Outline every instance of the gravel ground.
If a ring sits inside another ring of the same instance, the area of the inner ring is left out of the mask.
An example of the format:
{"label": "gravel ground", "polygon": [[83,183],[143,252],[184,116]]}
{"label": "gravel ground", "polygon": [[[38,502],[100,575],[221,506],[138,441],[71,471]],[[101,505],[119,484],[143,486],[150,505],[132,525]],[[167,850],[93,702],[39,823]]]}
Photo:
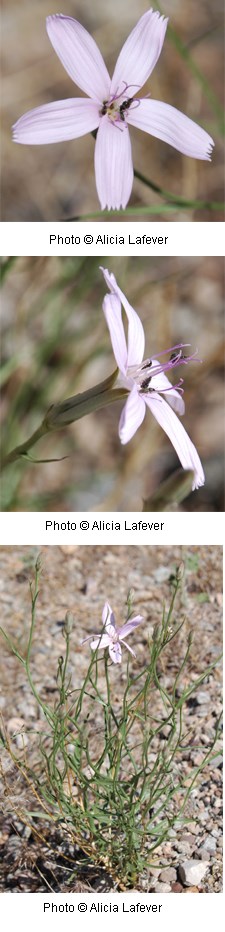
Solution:
{"label": "gravel ground", "polygon": [[[134,590],[134,612],[143,614],[145,623],[132,634],[132,646],[135,650],[134,672],[141,670],[146,659],[147,637],[152,634],[153,626],[161,618],[163,602],[168,606],[170,597],[169,577],[181,559],[185,564],[184,584],[176,602],[175,621],[185,614],[185,626],[171,645],[162,673],[164,686],[170,687],[185,651],[187,633],[192,629],[193,639],[189,664],[181,685],[196,679],[221,650],[222,576],[222,548],[213,546],[193,547],[130,546],[98,547],[42,547],[42,572],[32,655],[32,671],[36,687],[50,704],[55,699],[57,659],[64,652],[63,621],[67,610],[73,613],[74,620],[69,667],[74,687],[82,683],[90,655],[89,643],[81,647],[81,638],[99,629],[103,604],[107,597],[114,609],[117,621],[121,624],[125,616],[124,604],[130,587]],[[81,864],[81,852],[68,836],[64,825],[58,824],[46,829],[46,823],[32,819],[26,825],[21,815],[23,804],[29,810],[35,808],[31,792],[24,783],[4,751],[3,766],[7,788],[1,785],[0,818],[0,841],[2,852],[0,872],[0,891],[22,892],[73,891],[84,889],[105,891],[116,888],[116,880],[87,862]],[[187,813],[191,822],[172,830],[170,839],[157,850],[157,868],[147,869],[140,878],[138,888],[143,891],[168,892],[220,892],[222,859],[221,795],[221,755],[219,746],[214,765],[204,770],[190,796]],[[21,744],[25,741],[29,765],[33,767],[37,753],[37,738],[41,725],[38,709],[25,678],[23,668],[1,640],[0,673],[0,705],[5,727],[17,755],[21,753]],[[0,552],[1,570],[1,624],[16,642],[19,651],[23,654],[27,641],[30,613],[29,581],[32,576],[37,549],[28,547],[2,547]],[[201,759],[199,744],[206,749],[212,738],[221,705],[221,674],[218,666],[187,702],[185,717],[185,730],[190,728],[192,749],[184,751],[179,765],[188,776]],[[118,703],[121,699],[125,678],[124,657],[120,668],[114,666],[110,671]],[[98,721],[96,716],[93,725],[93,742],[98,734]]]}

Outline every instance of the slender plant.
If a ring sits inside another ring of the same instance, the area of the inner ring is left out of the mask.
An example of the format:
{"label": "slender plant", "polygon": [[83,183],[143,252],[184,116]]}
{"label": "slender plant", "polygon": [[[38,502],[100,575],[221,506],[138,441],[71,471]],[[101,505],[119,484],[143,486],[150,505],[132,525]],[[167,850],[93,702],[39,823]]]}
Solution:
{"label": "slender plant", "polygon": [[[183,685],[182,677],[189,663],[192,637],[190,632],[175,675],[169,686],[165,685],[163,673],[168,645],[177,640],[184,623],[184,617],[176,621],[174,615],[177,596],[183,581],[183,566],[176,568],[171,579],[171,595],[169,608],[163,607],[161,620],[154,628],[144,666],[137,673],[129,656],[134,653],[124,638],[143,622],[142,616],[132,617],[132,593],[128,593],[126,622],[117,630],[113,613],[107,602],[103,608],[103,630],[90,636],[91,658],[81,687],[74,689],[68,668],[72,633],[72,617],[67,613],[64,626],[65,654],[58,659],[57,678],[57,696],[54,705],[49,705],[37,690],[31,669],[31,652],[36,616],[41,566],[39,557],[35,566],[35,582],[30,584],[31,600],[31,625],[25,657],[2,628],[0,630],[10,649],[23,667],[46,727],[40,739],[38,762],[32,767],[25,753],[16,755],[4,729],[2,741],[39,805],[34,815],[58,822],[62,831],[69,833],[87,862],[103,867],[112,874],[121,890],[138,884],[141,873],[156,863],[158,849],[170,836],[171,830],[189,821],[185,813],[188,801],[203,769],[212,763],[215,755],[220,723],[216,723],[214,736],[208,749],[202,748],[201,763],[187,776],[180,765],[184,748],[188,748],[185,720],[185,705],[190,697],[215,668],[219,657],[188,685]],[[128,651],[124,690],[118,702],[115,696],[115,676],[119,673],[124,643]],[[21,816],[32,823],[32,812],[27,810]]]}

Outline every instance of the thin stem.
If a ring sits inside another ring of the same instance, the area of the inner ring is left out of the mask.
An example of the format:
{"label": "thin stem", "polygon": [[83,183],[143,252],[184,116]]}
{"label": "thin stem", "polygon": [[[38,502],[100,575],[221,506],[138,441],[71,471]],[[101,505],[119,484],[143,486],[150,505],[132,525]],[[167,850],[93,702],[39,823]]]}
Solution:
{"label": "thin stem", "polygon": [[[172,213],[177,209],[185,206],[185,201],[183,204],[177,199],[173,201],[171,196],[170,203],[136,207],[132,206],[121,210],[115,209],[107,210],[109,209],[93,211],[87,214],[73,216],[68,218],[64,218],[64,222],[72,223],[77,222],[83,222],[88,220],[103,219],[111,220],[109,219],[115,216],[117,220],[121,217],[144,216],[150,217],[157,214],[168,213]],[[186,207],[189,208],[201,209],[207,207],[213,211],[224,211],[224,203],[221,201],[213,201],[207,202],[198,200],[192,201],[186,203]]]}
{"label": "thin stem", "polygon": [[25,441],[16,447],[8,454],[3,458],[2,465],[2,470],[7,466],[12,463],[16,461],[19,457],[25,457],[30,448],[49,431],[46,427],[45,421],[43,421],[41,425],[34,432],[29,439]]}
{"label": "thin stem", "polygon": [[63,428],[73,422],[96,410],[122,399],[127,396],[127,392],[125,388],[115,389],[111,387],[115,381],[117,373],[117,369],[110,377],[87,391],[67,399],[61,403],[57,404],[51,406],[40,426],[34,432],[29,439],[16,447],[2,459],[2,470],[21,457],[26,458],[28,451],[37,441],[50,432]]}
{"label": "thin stem", "polygon": [[189,208],[201,208],[216,209],[216,205],[218,208],[224,206],[221,202],[221,204],[213,202],[206,200],[189,200],[171,193],[161,187],[150,179],[146,178],[142,173],[135,169],[134,170],[134,176],[144,184],[150,188],[161,196],[168,200],[176,206],[180,207],[178,206]]}

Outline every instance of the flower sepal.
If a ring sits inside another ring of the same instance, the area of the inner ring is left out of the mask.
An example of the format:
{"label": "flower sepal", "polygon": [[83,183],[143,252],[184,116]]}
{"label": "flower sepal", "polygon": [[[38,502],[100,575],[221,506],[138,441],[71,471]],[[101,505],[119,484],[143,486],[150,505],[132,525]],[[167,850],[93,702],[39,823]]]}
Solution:
{"label": "flower sepal", "polygon": [[117,368],[108,378],[85,392],[72,396],[60,403],[52,405],[48,411],[45,420],[45,424],[48,430],[54,430],[61,426],[69,424],[83,417],[88,414],[114,402],[118,400],[124,400],[128,393],[127,389],[123,387],[119,388],[113,388],[117,380],[118,374]]}

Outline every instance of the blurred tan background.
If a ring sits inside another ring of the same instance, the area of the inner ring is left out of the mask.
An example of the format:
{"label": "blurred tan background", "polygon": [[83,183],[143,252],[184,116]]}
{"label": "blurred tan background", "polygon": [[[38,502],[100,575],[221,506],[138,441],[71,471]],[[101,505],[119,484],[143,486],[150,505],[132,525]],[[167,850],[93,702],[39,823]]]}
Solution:
{"label": "blurred tan background", "polygon": [[[151,6],[144,0],[127,3],[120,0],[86,0],[78,2],[74,0],[43,0],[3,0],[3,74],[4,78],[3,99],[3,180],[2,219],[9,221],[38,221],[66,219],[99,209],[94,176],[94,141],[91,135],[69,142],[44,146],[26,146],[13,143],[11,137],[11,125],[27,110],[56,99],[82,95],[65,72],[50,43],[45,28],[45,16],[57,12],[77,18],[94,37],[112,74],[120,48],[139,18]],[[196,76],[167,35],[159,61],[142,94],[150,92],[152,97],[172,104],[207,129],[216,142],[212,163],[200,162],[183,156],[165,144],[131,127],[134,164],[137,169],[163,188],[189,199],[205,199],[218,202],[223,196],[223,155],[219,118]],[[200,69],[214,94],[223,102],[222,58],[223,54],[223,0],[174,0],[165,0],[161,9],[192,56],[194,65]],[[162,204],[161,198],[135,179],[130,206],[149,207]],[[168,214],[160,214],[164,220],[221,219],[221,213],[208,209],[191,211],[180,208]]]}
{"label": "blurred tan background", "polygon": [[[186,411],[182,421],[198,450],[206,473],[206,485],[184,501],[181,510],[220,511],[224,508],[224,356],[223,259],[218,257],[97,258],[24,258],[3,262],[2,323],[2,444],[7,451],[27,439],[39,425],[50,405],[93,386],[113,372],[115,365],[109,334],[102,311],[102,303],[106,288],[99,265],[108,266],[143,321],[146,336],[145,357],[164,350],[179,342],[190,343],[192,353],[197,349],[202,364],[193,362],[173,373],[173,384],[181,375],[184,379],[184,396]],[[130,443],[122,448],[118,436],[118,424],[122,404],[118,402],[78,421],[65,429],[47,436],[33,447],[30,454],[37,460],[67,456],[58,462],[37,464],[17,462],[4,473],[3,505],[4,510],[94,510],[111,511],[142,510],[142,500],[152,495],[162,481],[178,468],[179,462],[170,442],[148,410],[142,425]]]}

